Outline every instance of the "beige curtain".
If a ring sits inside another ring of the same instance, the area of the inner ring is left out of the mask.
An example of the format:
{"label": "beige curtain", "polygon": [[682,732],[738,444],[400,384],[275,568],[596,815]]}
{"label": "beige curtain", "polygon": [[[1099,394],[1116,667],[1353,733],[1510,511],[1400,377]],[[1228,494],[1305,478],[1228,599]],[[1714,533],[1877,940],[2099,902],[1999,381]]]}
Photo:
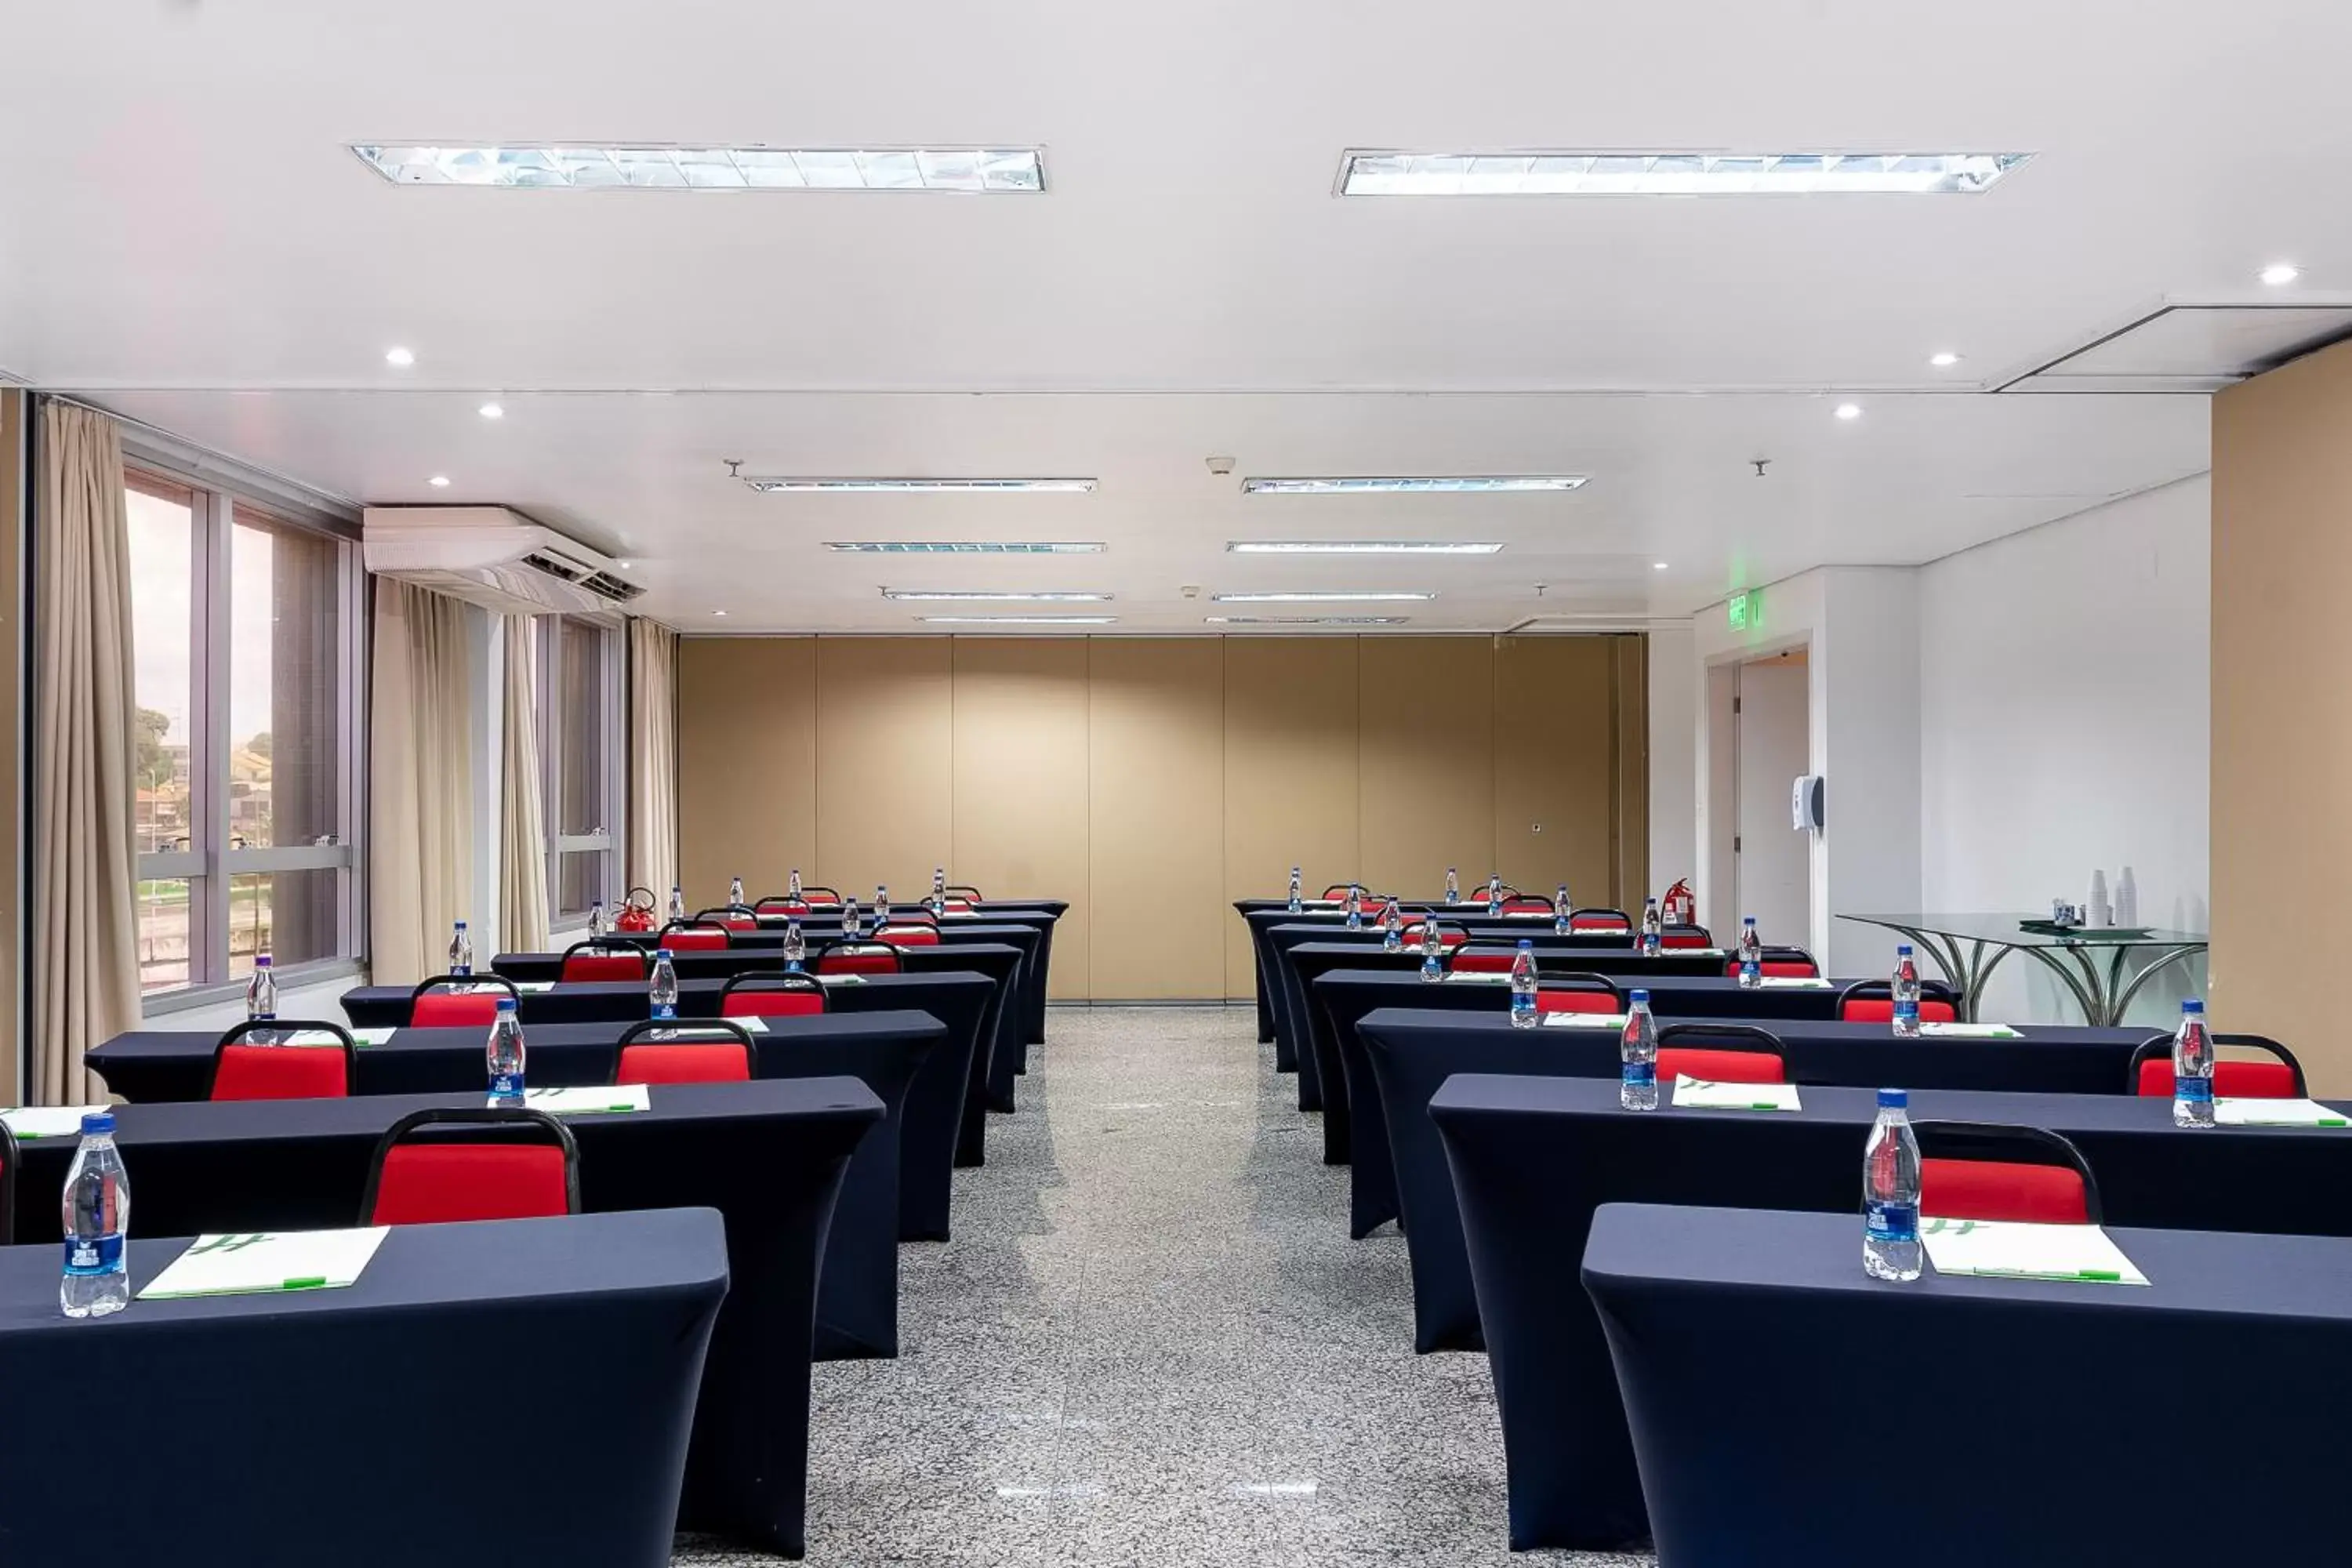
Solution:
{"label": "beige curtain", "polygon": [[114,421],[93,411],[50,402],[43,404],[37,463],[37,504],[33,542],[35,702],[33,746],[31,1095],[46,1105],[105,1100],[103,1086],[82,1066],[85,1050],[137,1026],[141,1014],[135,920],[133,660],[126,511],[120,433]]}
{"label": "beige curtain", "polygon": [[531,616],[505,616],[500,887],[501,951],[525,952],[546,951],[551,943],[547,866],[537,707],[538,621]]}
{"label": "beige curtain", "polygon": [[678,635],[647,619],[632,619],[629,624],[628,663],[629,784],[626,866],[628,884],[653,889],[659,905],[667,900],[667,890],[677,879],[677,820],[676,683]]}
{"label": "beige curtain", "polygon": [[[443,971],[452,921],[464,917],[473,838],[467,609],[460,602],[394,579],[374,578],[374,626],[370,733],[370,932],[372,977],[380,984],[407,984]],[[488,964],[487,934],[477,932],[477,963]]]}

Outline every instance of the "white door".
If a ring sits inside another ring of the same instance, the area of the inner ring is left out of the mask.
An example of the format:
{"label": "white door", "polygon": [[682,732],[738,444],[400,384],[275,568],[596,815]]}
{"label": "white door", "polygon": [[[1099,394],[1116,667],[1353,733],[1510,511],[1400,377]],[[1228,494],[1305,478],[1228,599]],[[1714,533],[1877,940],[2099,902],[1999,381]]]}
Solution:
{"label": "white door", "polygon": [[1790,797],[1793,780],[1808,771],[1809,669],[1802,654],[1739,666],[1736,728],[1738,739],[1738,847],[1735,858],[1738,907],[1715,927],[1715,935],[1727,945],[1736,939],[1740,917],[1755,916],[1762,940],[1769,944],[1810,945],[1810,837],[1791,827]]}

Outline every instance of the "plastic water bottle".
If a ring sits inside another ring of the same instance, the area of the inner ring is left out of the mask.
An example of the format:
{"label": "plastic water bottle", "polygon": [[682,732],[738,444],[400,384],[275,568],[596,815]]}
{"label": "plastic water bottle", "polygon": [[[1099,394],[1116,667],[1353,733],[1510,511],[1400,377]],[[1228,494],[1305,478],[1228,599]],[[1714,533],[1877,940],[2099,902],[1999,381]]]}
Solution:
{"label": "plastic water bottle", "polygon": [[472,973],[474,953],[467,921],[462,919],[456,921],[454,933],[447,951],[448,973],[453,975],[468,976]]}
{"label": "plastic water bottle", "polygon": [[853,893],[845,898],[841,918],[843,933],[845,938],[855,939],[864,935],[860,907]]}
{"label": "plastic water bottle", "polygon": [[1523,938],[1517,943],[1509,973],[1511,996],[1510,1014],[1512,1026],[1516,1027],[1530,1027],[1538,1025],[1537,996],[1538,987],[1538,970],[1531,941]]}
{"label": "plastic water bottle", "polygon": [[1755,917],[1744,917],[1737,951],[1738,987],[1742,989],[1758,989],[1760,985],[1761,945]]}
{"label": "plastic water bottle", "polygon": [[246,991],[246,1005],[248,1021],[272,1020],[277,1016],[278,997],[270,957],[267,954],[257,954],[254,968]]}
{"label": "plastic water bottle", "polygon": [[1349,931],[1357,931],[1362,929],[1361,896],[1360,888],[1351,882],[1347,890],[1345,907],[1345,928]]}
{"label": "plastic water bottle", "polygon": [[113,1139],[116,1120],[110,1110],[82,1116],[79,1145],[67,1175],[61,1203],[65,1251],[59,1301],[65,1316],[77,1319],[108,1315],[125,1308],[130,1302],[125,1242],[131,1216],[131,1193],[124,1167]]}
{"label": "plastic water bottle", "polygon": [[487,1042],[486,1052],[489,1100],[496,1105],[521,1105],[525,1097],[525,1039],[513,996],[499,996]]}
{"label": "plastic water bottle", "polygon": [[651,1016],[657,1019],[674,1019],[677,1016],[678,984],[670,950],[665,947],[657,951],[649,984]]}
{"label": "plastic water bottle", "polygon": [[1646,956],[1656,956],[1662,949],[1663,928],[1657,899],[1652,898],[1646,900],[1641,925],[1641,950]]}
{"label": "plastic water bottle", "polygon": [[1865,1148],[1864,1181],[1864,1258],[1865,1272],[1874,1278],[1898,1282],[1916,1280],[1921,1275],[1923,1254],[1919,1227],[1921,1180],[1920,1151],[1906,1113],[1907,1092],[1897,1088],[1878,1090],[1878,1111]]}
{"label": "plastic water bottle", "polygon": [[1558,935],[1566,935],[1571,932],[1571,906],[1568,889],[1564,883],[1556,888],[1554,899],[1554,932]]}
{"label": "plastic water bottle", "polygon": [[943,866],[935,868],[929,904],[931,911],[936,916],[945,913],[945,874]]}
{"label": "plastic water bottle", "polygon": [[877,935],[887,927],[890,920],[890,910],[887,887],[877,884],[874,904],[874,929]]}
{"label": "plastic water bottle", "polygon": [[1636,1110],[1654,1110],[1659,1102],[1656,1077],[1657,1029],[1646,989],[1635,989],[1630,993],[1628,1017],[1621,1034],[1621,1108]]}
{"label": "plastic water bottle", "polygon": [[1394,952],[1402,951],[1402,916],[1397,900],[1392,895],[1386,902],[1381,917],[1383,938],[1382,947],[1385,952]]}
{"label": "plastic water bottle", "polygon": [[797,868],[793,868],[789,873],[787,888],[787,899],[799,902],[802,899],[803,888],[801,873]]}
{"label": "plastic water bottle", "polygon": [[684,920],[686,914],[685,904],[680,885],[674,884],[669,895],[667,906],[667,920],[673,921]]}
{"label": "plastic water bottle", "polygon": [[608,928],[603,900],[593,900],[588,918],[588,936],[593,940],[605,936]]}
{"label": "plastic water bottle", "polygon": [[1902,1038],[1917,1038],[1920,1034],[1920,1012],[1921,984],[1911,944],[1897,945],[1895,964],[1891,982],[1892,1012],[1891,1022],[1893,1036]]}
{"label": "plastic water bottle", "polygon": [[1301,867],[1294,866],[1290,871],[1287,900],[1287,912],[1294,914],[1302,912],[1303,908]]}
{"label": "plastic water bottle", "polygon": [[1502,887],[1498,873],[1491,873],[1486,890],[1487,913],[1490,917],[1501,914],[1503,897]]}
{"label": "plastic water bottle", "polygon": [[1444,971],[1442,942],[1438,927],[1434,920],[1425,916],[1422,930],[1420,979],[1425,983],[1442,982]]}
{"label": "plastic water bottle", "polygon": [[789,919],[782,941],[782,953],[788,972],[798,972],[802,969],[805,956],[805,941],[800,920],[796,915]]}
{"label": "plastic water bottle", "polygon": [[743,882],[740,876],[730,878],[727,902],[730,908],[743,907],[745,902]]}
{"label": "plastic water bottle", "polygon": [[2176,1126],[2189,1128],[2210,1128],[2215,1124],[2212,1082],[2215,1057],[2201,1000],[2192,998],[2182,1001],[2180,1021],[2174,1037],[2172,1051],[2174,1083],[2173,1120]]}
{"label": "plastic water bottle", "polygon": [[1462,901],[1456,867],[1448,867],[1445,875],[1444,901],[1447,906],[1457,906]]}

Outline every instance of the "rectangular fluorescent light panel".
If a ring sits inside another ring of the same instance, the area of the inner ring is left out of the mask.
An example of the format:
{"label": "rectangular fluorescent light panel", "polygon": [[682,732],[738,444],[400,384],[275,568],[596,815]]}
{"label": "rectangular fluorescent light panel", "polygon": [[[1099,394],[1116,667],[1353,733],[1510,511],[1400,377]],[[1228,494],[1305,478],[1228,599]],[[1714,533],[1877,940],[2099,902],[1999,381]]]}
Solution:
{"label": "rectangular fluorescent light panel", "polygon": [[1494,554],[1505,547],[1497,542],[1459,542],[1427,540],[1402,540],[1398,541],[1234,541],[1227,543],[1228,552],[1259,554]]}
{"label": "rectangular fluorescent light panel", "polygon": [[450,146],[354,143],[352,151],[394,184],[571,189],[666,189],[704,191],[940,191],[975,194],[1041,194],[1044,188],[1040,149],[974,148],[814,149],[624,144],[595,146],[551,144]]}
{"label": "rectangular fluorescent light panel", "polygon": [[1339,184],[1341,195],[1714,195],[1847,194],[1874,195],[1979,194],[2030,159],[2031,153],[1733,153],[1549,152],[1514,153],[1353,152],[1344,157]]}
{"label": "rectangular fluorescent light panel", "polygon": [[743,482],[755,490],[770,493],[1091,493],[1098,481],[1091,478],[823,478],[745,476]]}
{"label": "rectangular fluorescent light panel", "polygon": [[918,617],[922,623],[940,625],[1045,626],[1109,625],[1116,623],[1118,617],[1111,616],[926,616]]}
{"label": "rectangular fluorescent light panel", "polygon": [[1107,547],[1102,542],[938,542],[918,541],[857,541],[854,542],[827,542],[823,547],[835,552],[905,555],[1041,555],[1103,552]]}
{"label": "rectangular fluorescent light panel", "polygon": [[883,589],[882,594],[886,599],[898,601],[1016,602],[1107,602],[1113,596],[1109,594],[1088,592],[999,592],[917,591]]}
{"label": "rectangular fluorescent light panel", "polygon": [[1375,616],[1213,616],[1205,617],[1206,624],[1237,626],[1398,626],[1409,624],[1411,617]]}
{"label": "rectangular fluorescent light panel", "polygon": [[1241,487],[1244,494],[1517,493],[1570,491],[1589,483],[1589,475],[1508,475],[1501,476],[1340,477],[1245,478]]}
{"label": "rectangular fluorescent light panel", "polygon": [[1229,593],[1211,595],[1215,603],[1403,602],[1433,600],[1437,595],[1430,592],[1357,592],[1337,591],[1293,592],[1283,591]]}

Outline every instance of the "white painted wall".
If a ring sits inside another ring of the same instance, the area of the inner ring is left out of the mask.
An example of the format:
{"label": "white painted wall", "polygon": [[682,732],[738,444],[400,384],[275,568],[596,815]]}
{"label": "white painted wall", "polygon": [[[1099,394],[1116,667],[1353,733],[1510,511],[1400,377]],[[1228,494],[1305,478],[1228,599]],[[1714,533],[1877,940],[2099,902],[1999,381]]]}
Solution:
{"label": "white painted wall", "polygon": [[[2092,868],[2135,867],[2143,923],[2200,931],[2208,929],[2210,484],[2200,476],[1949,556],[1920,570],[1922,897],[1927,909],[1948,911],[2045,910],[2053,898],[2082,900]],[[1985,1015],[2076,1020],[2072,1002],[2028,959],[2011,958],[1996,973]],[[2164,1025],[2184,994],[2202,994],[2202,964],[2153,980],[2131,1017]]]}
{"label": "white painted wall", "polygon": [[1660,896],[1679,879],[1697,880],[1696,800],[1696,673],[1691,626],[1686,623],[1653,626],[1648,633],[1647,676],[1648,731],[1648,888]]}

